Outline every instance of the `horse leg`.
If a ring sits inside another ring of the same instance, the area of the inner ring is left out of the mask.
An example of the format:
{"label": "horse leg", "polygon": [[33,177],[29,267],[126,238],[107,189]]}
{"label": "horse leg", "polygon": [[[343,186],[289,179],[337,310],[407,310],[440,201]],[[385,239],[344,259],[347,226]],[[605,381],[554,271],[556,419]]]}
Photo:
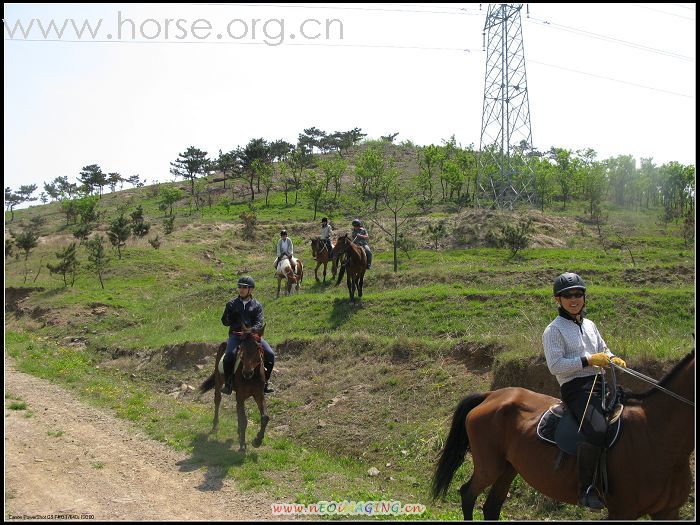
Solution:
{"label": "horse leg", "polygon": [[241,453],[246,453],[246,445],[245,438],[246,440],[247,419],[245,411],[245,400],[240,397],[237,391],[237,400],[236,398],[238,424],[239,444],[240,444],[239,451]]}
{"label": "horse leg", "polygon": [[475,494],[472,488],[473,475],[469,481],[461,486],[459,490],[461,497],[461,505],[464,518],[465,521],[473,521],[473,511],[476,500],[480,492]]}
{"label": "horse leg", "polygon": [[680,508],[670,508],[650,515],[653,520],[673,520],[678,521],[679,519]]}
{"label": "horse leg", "polygon": [[359,278],[358,287],[358,295],[360,299],[362,297],[363,283],[364,274],[361,274]]}
{"label": "horse leg", "polygon": [[512,465],[508,464],[505,470],[493,485],[486,500],[483,508],[484,520],[493,520],[498,521],[501,509],[506,499],[511,484],[517,473]]}
{"label": "horse leg", "polygon": [[327,269],[327,260],[324,264],[323,262],[323,284],[325,284]]}
{"label": "horse leg", "polygon": [[[321,262],[317,262],[317,264],[314,270],[316,282],[320,282],[319,277],[318,279],[317,271],[321,264]],[[324,283],[325,281],[325,266],[324,268]]]}
{"label": "horse leg", "polygon": [[278,286],[277,293],[276,297],[279,298],[280,291],[281,285],[281,280],[278,276]]}
{"label": "horse leg", "polygon": [[260,429],[254,440],[252,442],[253,447],[259,447],[262,443],[267,425],[270,419],[266,412],[266,408],[264,396],[263,392],[258,392],[255,396],[255,400],[258,406],[261,416],[261,424]]}
{"label": "horse leg", "polygon": [[354,282],[349,272],[348,271],[347,276],[347,286],[349,291],[350,297],[350,303],[354,303],[355,302],[354,297]]}
{"label": "horse leg", "polygon": [[[212,430],[212,434],[218,431],[219,415],[220,402],[222,397],[221,390],[224,380],[223,375],[219,371],[219,362],[223,357],[223,352],[221,346],[216,354],[215,363],[215,370],[214,377],[215,385],[214,394],[215,411]],[[222,345],[225,350],[225,343]]]}

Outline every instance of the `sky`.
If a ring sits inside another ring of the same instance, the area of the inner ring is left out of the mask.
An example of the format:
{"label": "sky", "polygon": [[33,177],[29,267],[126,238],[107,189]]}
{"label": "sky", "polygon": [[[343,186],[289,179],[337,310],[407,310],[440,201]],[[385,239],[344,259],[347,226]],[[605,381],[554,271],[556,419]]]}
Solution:
{"label": "sky", "polygon": [[[212,158],[258,137],[295,143],[302,129],[314,126],[329,132],[360,127],[371,139],[399,131],[396,142],[409,140],[418,145],[437,144],[453,135],[463,146],[480,144],[486,61],[482,35],[488,4],[384,4],[98,4],[4,4],[4,184],[15,190],[25,184],[38,184],[37,197],[45,183],[63,175],[75,182],[83,166],[97,163],[105,173],[118,171],[124,178],[138,173],[148,183],[173,181],[169,164],[191,145],[207,151]],[[524,4],[521,14],[533,146],[543,151],[555,146],[570,149],[594,148],[600,159],[618,155],[653,158],[658,165],[672,160],[695,165],[696,121],[695,4],[535,4]],[[52,21],[62,32],[42,33]]]}

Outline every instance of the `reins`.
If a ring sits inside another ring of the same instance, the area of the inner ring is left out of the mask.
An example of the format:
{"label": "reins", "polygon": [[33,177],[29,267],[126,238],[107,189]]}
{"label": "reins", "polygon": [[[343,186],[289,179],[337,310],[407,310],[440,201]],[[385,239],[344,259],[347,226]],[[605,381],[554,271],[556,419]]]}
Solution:
{"label": "reins", "polygon": [[628,368],[622,367],[616,364],[611,362],[614,367],[620,370],[641,380],[650,384],[654,387],[671,396],[689,405],[694,407],[695,403],[663,387],[659,385],[659,382],[637,371]]}

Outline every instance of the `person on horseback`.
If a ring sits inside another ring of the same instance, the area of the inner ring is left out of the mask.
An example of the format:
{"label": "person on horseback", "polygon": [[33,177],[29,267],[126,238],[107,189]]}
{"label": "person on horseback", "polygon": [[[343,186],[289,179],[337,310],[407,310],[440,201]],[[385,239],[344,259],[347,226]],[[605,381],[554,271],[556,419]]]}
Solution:
{"label": "person on horseback", "polygon": [[606,345],[593,321],[585,318],[585,282],[578,274],[568,272],[558,276],[553,283],[554,298],[558,306],[559,315],[548,325],[543,334],[544,353],[549,371],[555,376],[560,386],[562,400],[580,424],[583,418],[582,430],[590,442],[578,444],[577,455],[580,495],[579,503],[594,509],[601,509],[605,506],[598,496],[595,486],[595,473],[604,445],[607,427],[602,405],[600,381],[596,381],[597,376],[604,373],[603,367],[609,366],[611,362],[619,366],[626,367],[625,361],[613,355]]}
{"label": "person on horseback", "polygon": [[324,243],[330,255],[332,249],[331,238],[333,234],[333,231],[326,217],[323,217],[321,221],[321,229],[320,238],[323,245]]}
{"label": "person on horseback", "polygon": [[274,264],[274,268],[277,269],[277,266],[282,256],[287,256],[294,272],[297,273],[297,266],[296,261],[293,256],[293,245],[292,240],[288,236],[287,229],[282,229],[280,233],[280,239],[278,242],[276,252],[276,258]]}
{"label": "person on horseback", "polygon": [[[245,326],[251,327],[254,332],[259,332],[262,328],[264,323],[263,308],[259,302],[251,296],[255,285],[253,278],[249,276],[241,276],[238,280],[238,296],[227,303],[221,320],[224,325],[229,327],[229,335],[223,360],[225,383],[221,393],[231,394],[233,390],[233,381],[235,360],[241,337],[239,334]],[[264,351],[265,384],[264,393],[271,393],[275,391],[268,385],[275,362],[275,355],[269,344],[261,337],[260,342]]]}
{"label": "person on horseback", "polygon": [[353,230],[351,234],[353,242],[358,245],[363,247],[366,253],[367,257],[367,269],[371,269],[372,257],[372,253],[368,244],[368,240],[369,236],[366,230],[362,225],[362,222],[357,218],[353,219],[352,224]]}

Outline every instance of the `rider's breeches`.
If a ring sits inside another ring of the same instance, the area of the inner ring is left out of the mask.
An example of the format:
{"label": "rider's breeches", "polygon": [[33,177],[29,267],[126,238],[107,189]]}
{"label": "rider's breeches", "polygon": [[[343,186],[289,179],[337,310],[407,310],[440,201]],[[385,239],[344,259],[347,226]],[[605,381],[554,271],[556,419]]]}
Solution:
{"label": "rider's breeches", "polygon": [[603,446],[607,428],[605,417],[602,409],[601,388],[601,377],[596,380],[593,395],[589,397],[595,376],[591,376],[576,378],[561,385],[561,398],[572,413],[579,424],[586,408],[586,412],[581,431],[588,437],[590,442],[596,446]]}

